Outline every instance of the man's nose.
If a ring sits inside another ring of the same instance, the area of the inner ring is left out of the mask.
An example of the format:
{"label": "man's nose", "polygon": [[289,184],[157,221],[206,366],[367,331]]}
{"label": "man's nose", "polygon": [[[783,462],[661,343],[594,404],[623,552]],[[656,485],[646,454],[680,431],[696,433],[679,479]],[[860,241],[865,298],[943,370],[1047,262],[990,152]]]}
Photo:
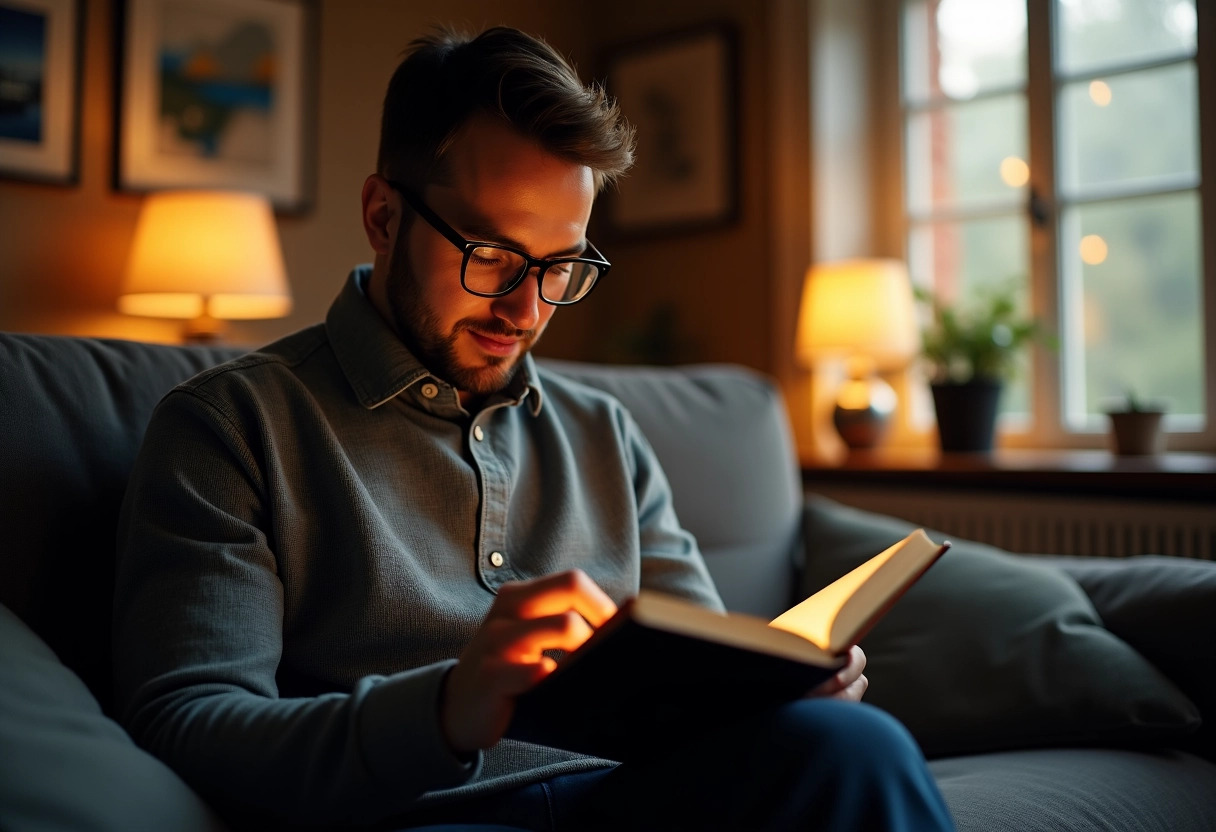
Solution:
{"label": "man's nose", "polygon": [[543,302],[539,298],[538,278],[538,269],[532,268],[521,282],[508,294],[493,299],[491,310],[496,316],[518,329],[525,330],[534,329],[539,321],[540,313],[539,304]]}

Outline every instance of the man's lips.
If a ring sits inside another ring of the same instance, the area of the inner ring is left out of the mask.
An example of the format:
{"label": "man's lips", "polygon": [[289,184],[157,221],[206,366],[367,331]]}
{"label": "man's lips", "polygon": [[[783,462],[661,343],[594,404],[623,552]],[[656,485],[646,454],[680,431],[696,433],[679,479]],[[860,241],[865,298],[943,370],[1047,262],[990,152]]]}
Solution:
{"label": "man's lips", "polygon": [[492,355],[505,356],[512,354],[522,339],[499,336],[491,336],[479,333],[470,329],[469,334],[480,349]]}

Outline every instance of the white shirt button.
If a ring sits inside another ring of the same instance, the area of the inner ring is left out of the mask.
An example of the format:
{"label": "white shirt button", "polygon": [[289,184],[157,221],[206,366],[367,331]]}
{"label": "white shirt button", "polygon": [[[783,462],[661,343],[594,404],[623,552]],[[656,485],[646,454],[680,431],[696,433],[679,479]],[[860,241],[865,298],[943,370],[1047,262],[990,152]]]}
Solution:
{"label": "white shirt button", "polygon": [[481,426],[478,425],[473,428],[473,435],[475,439],[480,442],[484,439],[484,432]]}
{"label": "white shirt button", "polygon": [[439,390],[436,384],[427,382],[421,386],[421,392],[424,397],[428,399],[433,399],[438,394]]}
{"label": "white shirt button", "polygon": [[495,567],[500,567],[504,564],[505,560],[504,556],[499,552],[495,551],[490,554],[490,563]]}

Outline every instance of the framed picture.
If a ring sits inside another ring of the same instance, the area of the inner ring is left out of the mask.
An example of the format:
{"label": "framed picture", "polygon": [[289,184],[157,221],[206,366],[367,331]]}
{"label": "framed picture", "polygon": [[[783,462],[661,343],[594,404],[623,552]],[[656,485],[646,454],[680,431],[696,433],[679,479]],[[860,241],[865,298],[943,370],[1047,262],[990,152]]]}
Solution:
{"label": "framed picture", "polygon": [[732,27],[716,24],[678,31],[616,50],[607,60],[607,89],[618,101],[626,118],[638,128],[635,166],[607,196],[608,222],[618,236],[653,235],[708,228],[733,222],[737,215],[736,35]]}
{"label": "framed picture", "polygon": [[0,176],[58,184],[75,184],[78,175],[79,89],[82,24],[78,0],[0,0]]}
{"label": "framed picture", "polygon": [[119,103],[115,147],[115,186],[122,190],[144,191],[171,188],[205,188],[245,190],[264,194],[282,211],[304,211],[310,200],[311,87],[309,62],[313,59],[311,4],[305,0],[127,0],[120,6]]}

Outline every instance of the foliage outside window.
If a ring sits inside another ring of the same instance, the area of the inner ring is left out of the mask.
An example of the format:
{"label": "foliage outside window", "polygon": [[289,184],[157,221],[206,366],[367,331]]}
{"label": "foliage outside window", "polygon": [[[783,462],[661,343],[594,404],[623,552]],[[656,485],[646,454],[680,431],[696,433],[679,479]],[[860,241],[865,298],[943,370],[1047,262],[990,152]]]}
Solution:
{"label": "foliage outside window", "polygon": [[1212,431],[1205,403],[1214,368],[1205,366],[1205,324],[1203,224],[1201,210],[1200,100],[1211,101],[1212,89],[1200,90],[1196,61],[1198,24],[1194,0],[903,0],[900,69],[904,136],[904,208],[909,266],[914,280],[944,300],[963,302],[992,288],[1016,282],[1018,306],[1028,313],[1050,313],[1060,347],[1047,358],[1058,363],[1058,388],[1032,377],[1028,361],[1004,396],[1002,409],[1035,438],[1054,437],[1068,445],[1070,437],[1105,430],[1104,407],[1131,387],[1169,405],[1170,431]]}

